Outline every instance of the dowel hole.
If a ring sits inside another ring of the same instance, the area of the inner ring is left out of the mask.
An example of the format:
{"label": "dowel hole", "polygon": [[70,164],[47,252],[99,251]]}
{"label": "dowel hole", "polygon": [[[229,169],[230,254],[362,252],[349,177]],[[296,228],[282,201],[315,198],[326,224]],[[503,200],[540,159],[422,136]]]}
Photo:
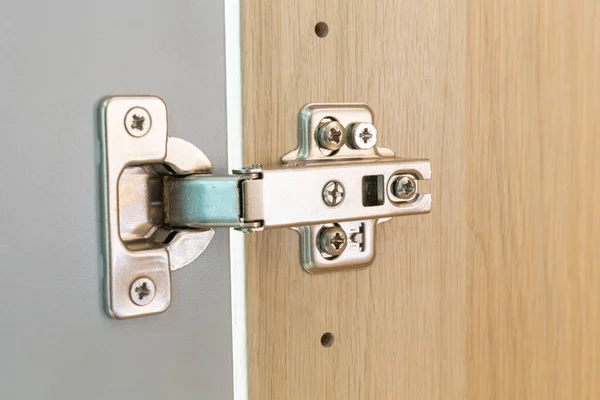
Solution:
{"label": "dowel hole", "polygon": [[334,342],[334,335],[330,332],[325,332],[321,337],[321,342],[322,346],[327,348],[332,346]]}
{"label": "dowel hole", "polygon": [[318,37],[323,38],[327,36],[329,31],[329,28],[326,22],[320,21],[322,22],[318,22],[315,26],[315,32]]}

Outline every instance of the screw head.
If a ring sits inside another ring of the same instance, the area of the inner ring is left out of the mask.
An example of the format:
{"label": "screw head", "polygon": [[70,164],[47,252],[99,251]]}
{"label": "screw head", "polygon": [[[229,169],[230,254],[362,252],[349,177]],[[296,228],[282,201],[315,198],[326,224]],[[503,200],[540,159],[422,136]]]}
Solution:
{"label": "screw head", "polygon": [[319,248],[321,252],[327,255],[332,257],[336,257],[342,254],[346,248],[347,244],[347,236],[345,231],[341,227],[337,226],[333,226],[331,227],[323,228],[319,234],[318,239]]}
{"label": "screw head", "polygon": [[345,127],[338,121],[331,118],[324,118],[319,125],[317,135],[319,146],[324,149],[335,151],[339,150],[345,143]]}
{"label": "screw head", "polygon": [[322,191],[322,196],[324,201],[327,206],[333,207],[337,206],[342,203],[345,197],[345,190],[342,184],[337,181],[333,180],[328,182],[327,182]]}
{"label": "screw head", "polygon": [[127,112],[124,120],[124,124],[126,129],[129,134],[135,137],[141,137],[147,134],[150,130],[152,122],[150,114],[145,108],[139,107],[133,107]]}
{"label": "screw head", "polygon": [[374,147],[377,141],[377,131],[375,127],[372,123],[359,123],[355,124],[351,124],[348,135],[348,141],[351,147],[355,149],[362,150],[366,150],[370,149]]}
{"label": "screw head", "polygon": [[130,288],[130,298],[136,305],[140,306],[144,306],[148,304],[152,301],[155,296],[156,289],[153,281],[148,278],[139,278],[133,282]]}
{"label": "screw head", "polygon": [[416,195],[417,189],[417,184],[415,179],[411,176],[401,176],[394,182],[393,189],[394,195],[403,200],[407,200],[412,198]]}
{"label": "screw head", "polygon": [[258,163],[255,163],[244,166],[242,169],[246,171],[247,173],[251,173],[256,172],[254,173],[262,172],[262,164]]}
{"label": "screw head", "polygon": [[241,175],[249,175],[258,174],[262,173],[262,164],[261,164],[253,163],[255,164],[246,165],[239,169],[235,169],[232,171],[234,174]]}

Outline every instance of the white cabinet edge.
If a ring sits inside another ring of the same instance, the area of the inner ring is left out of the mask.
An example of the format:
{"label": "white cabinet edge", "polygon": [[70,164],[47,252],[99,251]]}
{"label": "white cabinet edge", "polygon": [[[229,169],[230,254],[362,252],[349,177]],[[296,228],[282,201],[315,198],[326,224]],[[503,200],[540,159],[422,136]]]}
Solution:
{"label": "white cabinet edge", "polygon": [[[242,92],[241,35],[240,0],[224,0],[226,61],[226,104],[227,126],[228,165],[230,171],[243,165],[243,151]],[[230,229],[230,255],[232,338],[233,370],[233,386],[234,400],[248,400],[247,344],[246,305],[246,290],[245,249],[244,234]]]}

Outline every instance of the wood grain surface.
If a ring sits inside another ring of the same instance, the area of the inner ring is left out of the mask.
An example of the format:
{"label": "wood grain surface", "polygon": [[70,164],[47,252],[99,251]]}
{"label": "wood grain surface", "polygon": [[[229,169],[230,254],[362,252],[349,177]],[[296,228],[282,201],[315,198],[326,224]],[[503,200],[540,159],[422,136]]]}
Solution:
{"label": "wood grain surface", "polygon": [[[600,398],[599,296],[600,198],[600,86],[600,5],[596,1],[532,0],[519,1],[349,0],[244,0],[243,5],[243,84],[245,157],[247,162],[278,163],[280,156],[297,146],[297,112],[308,102],[367,102],[374,111],[381,145],[395,150],[399,156],[431,158],[434,176],[429,186],[435,200],[430,215],[398,218],[378,227],[377,260],[367,269],[319,275],[307,275],[299,264],[299,237],[289,229],[267,231],[248,237],[247,283],[250,399],[254,400],[281,399],[569,399]],[[319,20],[328,23],[329,35],[319,39],[313,28]],[[334,333],[334,345],[325,349],[319,340],[324,332]]]}
{"label": "wood grain surface", "polygon": [[471,2],[468,24],[468,118],[467,209],[470,245],[466,264],[468,280],[467,347],[469,398],[526,399],[600,399],[600,175],[600,1],[515,1]]}

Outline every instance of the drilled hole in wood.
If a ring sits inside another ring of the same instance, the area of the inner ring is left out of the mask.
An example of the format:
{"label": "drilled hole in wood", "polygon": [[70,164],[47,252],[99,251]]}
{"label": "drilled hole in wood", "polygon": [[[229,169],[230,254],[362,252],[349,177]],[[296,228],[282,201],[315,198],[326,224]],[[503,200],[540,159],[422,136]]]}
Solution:
{"label": "drilled hole in wood", "polygon": [[334,341],[334,335],[330,332],[325,332],[321,337],[321,343],[323,347],[330,347],[333,345]]}
{"label": "drilled hole in wood", "polygon": [[322,22],[318,22],[315,26],[315,32],[318,37],[323,38],[327,36],[328,34],[329,28],[326,22],[320,21]]}

